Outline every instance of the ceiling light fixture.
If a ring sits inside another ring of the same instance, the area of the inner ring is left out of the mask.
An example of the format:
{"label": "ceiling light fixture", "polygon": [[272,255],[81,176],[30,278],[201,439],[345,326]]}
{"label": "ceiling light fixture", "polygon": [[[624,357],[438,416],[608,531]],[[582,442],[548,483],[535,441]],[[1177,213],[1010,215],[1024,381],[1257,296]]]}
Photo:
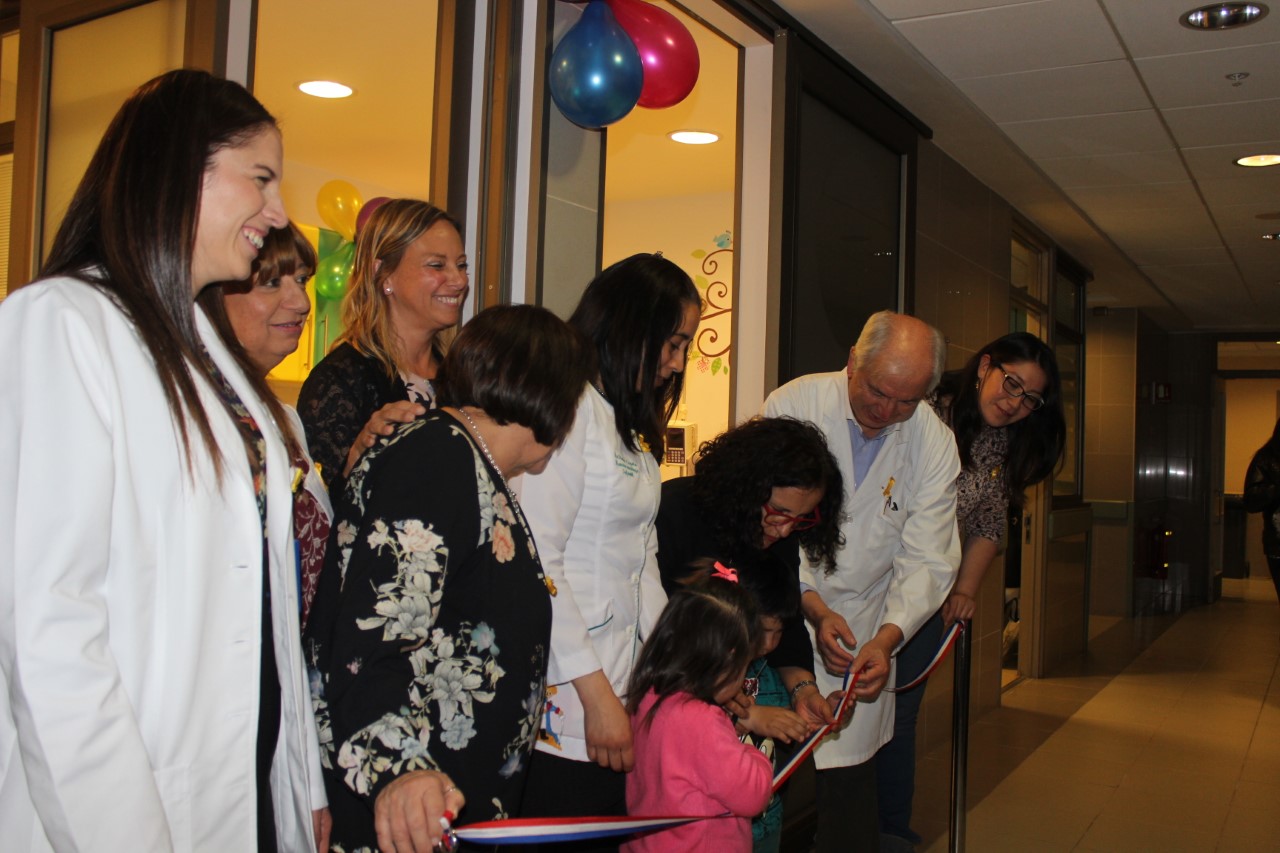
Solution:
{"label": "ceiling light fixture", "polygon": [[314,80],[298,84],[298,89],[304,93],[315,97],[329,99],[339,99],[349,97],[353,94],[353,88],[337,82],[320,80]]}
{"label": "ceiling light fixture", "polygon": [[1246,167],[1264,167],[1280,165],[1280,154],[1257,154],[1239,158],[1234,162],[1238,165]]}
{"label": "ceiling light fixture", "polygon": [[717,134],[710,132],[685,130],[671,132],[668,137],[674,141],[679,143],[693,145],[703,145],[715,143],[720,139]]}
{"label": "ceiling light fixture", "polygon": [[1267,233],[1262,235],[1262,238],[1268,240],[1280,240],[1280,233]]}
{"label": "ceiling light fixture", "polygon": [[1269,10],[1267,6],[1259,3],[1219,3],[1197,8],[1182,15],[1178,21],[1185,27],[1196,30],[1224,30],[1254,23],[1266,16]]}

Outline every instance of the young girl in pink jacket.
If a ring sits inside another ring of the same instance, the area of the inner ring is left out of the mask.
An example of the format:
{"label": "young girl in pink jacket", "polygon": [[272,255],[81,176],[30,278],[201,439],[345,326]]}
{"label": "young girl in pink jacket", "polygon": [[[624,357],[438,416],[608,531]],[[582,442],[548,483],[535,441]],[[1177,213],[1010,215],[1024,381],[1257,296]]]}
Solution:
{"label": "young girl in pink jacket", "polygon": [[636,660],[627,695],[636,757],[634,769],[627,778],[626,800],[629,814],[640,816],[696,816],[709,818],[665,830],[638,835],[622,846],[623,853],[651,853],[655,851],[751,851],[751,818],[762,811],[770,798],[772,768],[769,759],[754,747],[740,743],[732,721],[720,705],[737,695],[756,649],[757,616],[751,595],[739,586],[733,569],[718,569],[715,576],[674,593]]}

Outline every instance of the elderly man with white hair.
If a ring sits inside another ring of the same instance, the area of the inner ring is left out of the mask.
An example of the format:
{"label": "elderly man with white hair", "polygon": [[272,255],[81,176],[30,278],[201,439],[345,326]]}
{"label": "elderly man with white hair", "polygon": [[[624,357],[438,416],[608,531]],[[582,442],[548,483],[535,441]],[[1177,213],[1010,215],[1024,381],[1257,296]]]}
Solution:
{"label": "elderly man with white hair", "polygon": [[845,670],[855,673],[858,702],[849,725],[817,748],[818,851],[876,850],[880,846],[873,756],[893,736],[893,694],[881,692],[891,676],[893,655],[941,605],[953,583],[961,552],[955,520],[955,482],[961,467],[952,433],[923,401],[939,382],[945,358],[945,343],[939,332],[914,317],[882,311],[868,319],[843,371],[802,376],[777,389],[766,401],[764,414],[809,420],[823,431],[847,485],[842,530],[846,541],[830,574],[801,558],[802,609],[814,637],[816,684],[798,684],[795,690],[839,690]]}

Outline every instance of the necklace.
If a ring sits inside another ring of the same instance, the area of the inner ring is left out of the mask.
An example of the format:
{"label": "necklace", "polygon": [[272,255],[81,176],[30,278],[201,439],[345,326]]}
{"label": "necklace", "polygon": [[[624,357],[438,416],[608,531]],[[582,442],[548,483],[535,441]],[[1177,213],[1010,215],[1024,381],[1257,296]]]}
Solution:
{"label": "necklace", "polygon": [[464,417],[470,427],[470,430],[483,454],[497,473],[503,484],[504,488],[513,502],[515,498],[501,469],[496,462],[486,442],[473,419],[463,408],[459,407],[457,411]]}

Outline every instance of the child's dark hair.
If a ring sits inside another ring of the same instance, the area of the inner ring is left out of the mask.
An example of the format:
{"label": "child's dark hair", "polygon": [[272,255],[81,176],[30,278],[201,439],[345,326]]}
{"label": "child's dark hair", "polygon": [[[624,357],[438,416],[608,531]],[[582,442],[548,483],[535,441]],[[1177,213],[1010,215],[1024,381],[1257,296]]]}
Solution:
{"label": "child's dark hair", "polygon": [[678,590],[672,595],[640,653],[630,679],[627,694],[627,712],[634,715],[650,688],[659,697],[646,716],[646,725],[662,701],[679,691],[715,705],[716,693],[742,673],[753,658],[758,619],[752,595],[736,582],[710,577]]}
{"label": "child's dark hair", "polygon": [[794,571],[775,555],[767,551],[745,551],[742,555],[718,561],[709,558],[693,561],[690,566],[694,569],[687,582],[691,584],[701,583],[714,574],[717,561],[723,566],[734,568],[737,572],[739,585],[751,595],[758,617],[772,617],[783,621],[800,613],[800,592],[798,579]]}

